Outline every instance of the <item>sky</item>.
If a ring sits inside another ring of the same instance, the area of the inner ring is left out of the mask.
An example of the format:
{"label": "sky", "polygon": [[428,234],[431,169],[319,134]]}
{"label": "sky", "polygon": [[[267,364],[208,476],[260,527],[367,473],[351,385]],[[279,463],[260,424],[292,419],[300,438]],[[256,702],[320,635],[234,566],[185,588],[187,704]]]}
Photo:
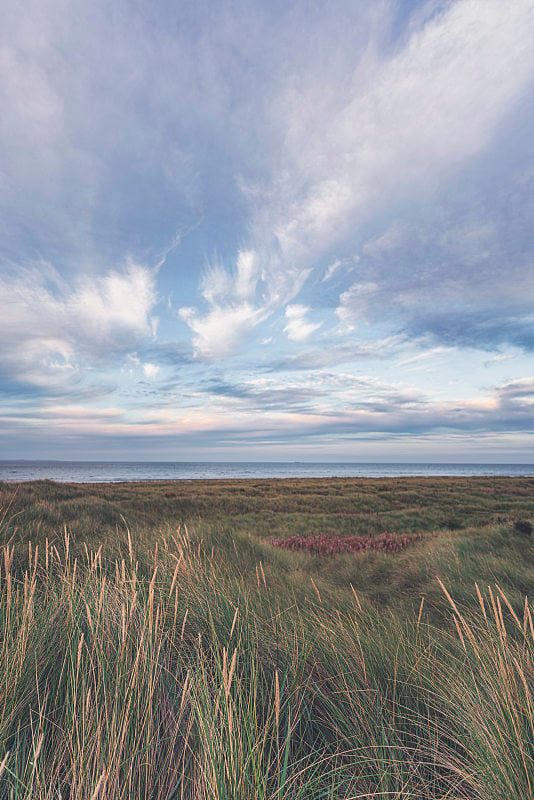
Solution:
{"label": "sky", "polygon": [[319,1],[186,0],[28,0],[22,5],[2,0],[0,55],[0,459],[23,459],[534,462],[534,0],[341,0]]}

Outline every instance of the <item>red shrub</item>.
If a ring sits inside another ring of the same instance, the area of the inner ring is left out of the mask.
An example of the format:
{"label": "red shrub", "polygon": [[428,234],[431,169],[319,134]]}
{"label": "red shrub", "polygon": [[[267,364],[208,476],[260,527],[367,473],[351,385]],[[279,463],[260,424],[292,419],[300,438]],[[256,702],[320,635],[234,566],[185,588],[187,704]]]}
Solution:
{"label": "red shrub", "polygon": [[331,534],[324,534],[295,536],[284,539],[271,538],[271,545],[294,551],[307,552],[320,555],[333,555],[346,552],[375,551],[390,553],[397,553],[403,550],[413,542],[421,538],[421,534],[407,534],[400,536],[384,532],[383,534],[373,537],[369,536],[365,537],[356,536],[342,537]]}

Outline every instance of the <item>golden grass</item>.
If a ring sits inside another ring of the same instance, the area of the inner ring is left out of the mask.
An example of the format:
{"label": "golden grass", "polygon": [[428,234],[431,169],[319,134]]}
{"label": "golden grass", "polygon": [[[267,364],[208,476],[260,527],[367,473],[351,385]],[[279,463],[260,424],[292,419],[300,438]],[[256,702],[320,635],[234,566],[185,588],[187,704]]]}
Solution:
{"label": "golden grass", "polygon": [[298,604],[271,591],[275,577],[261,562],[248,577],[240,576],[234,562],[220,561],[181,529],[148,551],[126,532],[120,557],[112,556],[105,547],[78,547],[76,556],[67,532],[61,542],[30,545],[23,566],[15,564],[13,544],[3,545],[0,590],[0,798],[70,799],[171,798],[195,799],[392,798],[508,800],[533,797],[534,743],[534,629],[528,601],[519,609],[499,586],[476,590],[480,609],[463,611],[443,584],[454,627],[438,629],[431,624],[422,601],[413,619],[371,612],[355,596],[352,608],[341,611],[325,606],[315,585],[316,599]]}

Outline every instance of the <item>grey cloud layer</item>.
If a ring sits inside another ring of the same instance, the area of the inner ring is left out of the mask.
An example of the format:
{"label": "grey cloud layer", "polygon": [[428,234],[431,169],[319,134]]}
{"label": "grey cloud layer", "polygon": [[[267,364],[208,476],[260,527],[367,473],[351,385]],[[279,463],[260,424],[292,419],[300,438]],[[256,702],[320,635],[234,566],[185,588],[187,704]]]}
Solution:
{"label": "grey cloud layer", "polygon": [[[272,444],[304,443],[319,440],[333,444],[339,436],[346,442],[363,440],[367,437],[379,439],[395,436],[423,436],[441,434],[511,434],[518,431],[524,437],[525,445],[534,433],[534,377],[500,386],[488,393],[486,398],[469,403],[449,401],[431,402],[426,397],[362,381],[363,400],[346,403],[343,409],[321,408],[321,393],[314,407],[311,391],[287,388],[279,391],[258,389],[250,386],[214,384],[206,390],[216,396],[224,395],[237,402],[250,401],[248,409],[258,421],[257,407],[265,412],[256,425],[244,427],[232,421],[238,411],[235,405],[222,424],[214,422],[208,429],[196,427],[173,429],[173,425],[166,425],[164,431],[157,433],[150,424],[131,426],[120,409],[105,409],[95,412],[49,407],[37,412],[14,410],[0,416],[0,432],[8,444],[14,438],[28,436],[41,446],[43,423],[51,432],[66,435],[69,440],[83,443],[103,435],[109,443],[121,446],[142,441],[167,447],[187,446],[196,443],[203,448],[208,442],[213,449],[233,442]],[[270,413],[278,407],[288,412],[282,416]],[[111,425],[111,430],[105,434],[105,425]]]}
{"label": "grey cloud layer", "polygon": [[[470,196],[466,197],[463,181],[449,188],[449,205],[445,208],[436,203],[424,212],[413,213],[403,224],[397,222],[363,245],[359,269],[361,278],[341,294],[337,314],[345,325],[356,327],[362,323],[384,322],[410,338],[431,334],[435,339],[447,345],[493,349],[503,344],[511,344],[531,352],[534,345],[534,235],[530,220],[534,214],[534,187],[530,180],[518,183],[516,170],[501,169],[495,179],[495,188],[488,207],[480,208],[483,178],[479,173],[471,176]],[[530,145],[520,153],[524,163],[530,161]]]}

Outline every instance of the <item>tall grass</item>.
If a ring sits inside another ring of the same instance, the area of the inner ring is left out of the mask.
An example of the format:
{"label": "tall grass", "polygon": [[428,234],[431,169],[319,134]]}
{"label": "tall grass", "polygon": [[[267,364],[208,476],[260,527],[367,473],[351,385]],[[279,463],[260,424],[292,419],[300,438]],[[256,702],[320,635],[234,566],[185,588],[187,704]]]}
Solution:
{"label": "tall grass", "polygon": [[68,534],[61,544],[30,547],[24,561],[15,562],[12,544],[3,545],[0,591],[0,797],[13,799],[182,798],[193,800],[356,798],[517,800],[534,797],[534,631],[528,602],[519,611],[498,587],[479,592],[479,609],[465,612],[448,596],[451,626],[437,629],[428,621],[423,603],[414,620],[364,609],[355,593],[353,608],[340,612],[323,606],[319,589],[314,600],[295,606],[289,593],[273,597],[270,571],[259,564],[253,580],[239,574],[236,564],[215,559],[183,531],[161,542],[151,552],[133,543],[128,533],[117,555],[82,547],[83,557],[75,557]]}

